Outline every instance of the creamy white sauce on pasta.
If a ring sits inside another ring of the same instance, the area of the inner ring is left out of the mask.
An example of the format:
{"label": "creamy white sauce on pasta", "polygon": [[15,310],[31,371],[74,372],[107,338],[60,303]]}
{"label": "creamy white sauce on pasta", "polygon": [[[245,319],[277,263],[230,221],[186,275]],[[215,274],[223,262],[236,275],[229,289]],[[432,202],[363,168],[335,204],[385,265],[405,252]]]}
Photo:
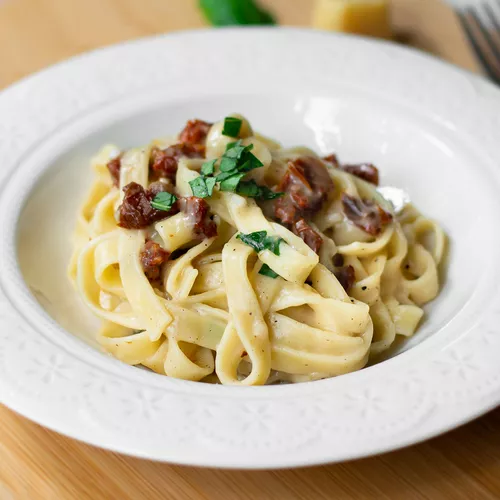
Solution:
{"label": "creamy white sauce on pasta", "polygon": [[[68,274],[85,303],[103,321],[101,330],[96,333],[103,349],[129,365],[142,365],[158,373],[187,380],[240,385],[257,385],[282,381],[297,382],[336,376],[364,368],[370,357],[389,349],[397,337],[412,337],[424,313],[422,306],[436,297],[440,290],[438,268],[444,253],[446,237],[438,224],[420,214],[405,198],[397,212],[371,183],[324,163],[335,187],[321,207],[308,221],[323,241],[317,255],[298,235],[272,218],[272,201],[263,202],[215,187],[211,196],[205,198],[217,227],[217,236],[202,239],[194,237],[193,228],[182,211],[140,229],[127,229],[117,226],[117,212],[123,200],[123,188],[133,181],[147,189],[150,182],[150,156],[152,147],[164,148],[177,142],[177,138],[124,152],[121,161],[119,186],[114,185],[106,164],[119,152],[115,146],[105,146],[92,161],[94,182],[78,216],[74,252]],[[255,133],[243,117],[238,136],[263,165],[245,176],[276,190],[286,171],[288,162],[304,155],[318,157],[307,148],[284,149],[276,142]],[[220,158],[235,139],[222,134],[223,122],[215,123],[207,133],[205,159],[180,158],[175,176],[175,196],[193,197],[190,181],[196,179],[205,160]],[[343,192],[355,198],[374,200],[393,217],[378,235],[368,234],[345,217],[340,197]],[[141,264],[141,255],[147,240],[155,241],[171,256],[162,266],[159,280],[149,281]],[[279,240],[279,256],[268,249],[257,252],[237,236],[261,231]],[[347,293],[335,275],[335,256],[341,254],[344,266],[352,266],[355,278]],[[258,273],[265,264],[277,274],[275,278]]]}

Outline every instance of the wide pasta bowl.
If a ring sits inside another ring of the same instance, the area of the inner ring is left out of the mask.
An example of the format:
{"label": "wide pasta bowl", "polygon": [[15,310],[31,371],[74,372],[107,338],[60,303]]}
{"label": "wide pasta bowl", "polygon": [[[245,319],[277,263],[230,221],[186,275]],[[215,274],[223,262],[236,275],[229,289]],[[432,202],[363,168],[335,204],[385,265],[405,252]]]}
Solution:
{"label": "wide pasta bowl", "polygon": [[[126,43],[77,57],[23,80],[0,94],[1,167],[0,214],[0,402],[49,428],[95,445],[144,458],[194,465],[242,468],[276,468],[342,461],[402,447],[439,434],[488,411],[500,402],[500,373],[498,369],[500,302],[498,297],[500,230],[496,220],[500,209],[500,174],[497,149],[500,136],[500,91],[486,81],[420,53],[381,42],[296,29],[233,29],[184,33]],[[419,208],[442,224],[450,241],[441,294],[426,310],[425,320],[414,337],[397,345],[387,360],[354,373],[316,382],[260,387],[233,387],[182,381],[120,363],[101,352],[94,338],[98,322],[83,306],[66,277],[75,215],[91,180],[88,160],[103,143],[112,142],[124,148],[147,143],[150,138],[176,132],[189,117],[215,119],[235,111],[245,114],[258,130],[289,145],[303,144],[325,154],[337,150],[346,161],[371,160],[380,168],[383,184],[404,189]]]}

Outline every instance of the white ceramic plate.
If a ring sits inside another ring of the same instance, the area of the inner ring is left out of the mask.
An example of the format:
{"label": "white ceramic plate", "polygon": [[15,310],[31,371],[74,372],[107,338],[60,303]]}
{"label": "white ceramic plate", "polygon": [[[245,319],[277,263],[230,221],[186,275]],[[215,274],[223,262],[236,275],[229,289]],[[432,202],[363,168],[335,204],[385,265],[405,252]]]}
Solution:
{"label": "white ceramic plate", "polygon": [[[206,30],[147,39],[111,47],[66,61],[17,84],[0,94],[0,263],[0,398],[7,406],[52,429],[99,446],[142,457],[194,465],[230,467],[283,467],[339,461],[386,451],[420,441],[457,426],[489,410],[500,402],[500,266],[500,167],[500,91],[487,82],[420,53],[386,43],[292,29]],[[106,141],[125,147],[144,143],[154,136],[177,132],[189,117],[214,120],[234,110],[247,115],[256,129],[289,145],[305,144],[325,153],[337,150],[345,161],[371,160],[381,168],[383,183],[406,189],[421,210],[441,221],[452,241],[445,286],[439,298],[427,309],[426,319],[417,334],[387,361],[349,375],[308,384],[247,388],[214,386],[171,379],[117,362],[96,349],[91,335],[97,323],[81,305],[65,277],[76,210],[90,181],[89,157]]]}

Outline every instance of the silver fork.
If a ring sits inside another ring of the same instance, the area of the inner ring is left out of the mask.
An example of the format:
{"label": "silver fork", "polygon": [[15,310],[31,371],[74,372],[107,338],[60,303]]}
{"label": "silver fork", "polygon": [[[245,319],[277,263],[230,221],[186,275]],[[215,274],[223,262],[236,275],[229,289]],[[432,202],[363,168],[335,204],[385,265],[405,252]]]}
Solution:
{"label": "silver fork", "polygon": [[500,84],[500,0],[493,0],[496,5],[496,10],[488,0],[481,0],[476,7],[468,7],[457,12],[463,27],[476,53],[485,69],[489,75],[496,83]]}

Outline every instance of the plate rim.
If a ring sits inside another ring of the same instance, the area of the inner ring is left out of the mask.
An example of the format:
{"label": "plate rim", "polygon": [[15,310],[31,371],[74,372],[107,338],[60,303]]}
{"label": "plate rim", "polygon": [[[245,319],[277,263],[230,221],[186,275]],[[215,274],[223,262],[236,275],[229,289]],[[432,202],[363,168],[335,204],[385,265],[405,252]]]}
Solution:
{"label": "plate rim", "polygon": [[[5,375],[5,353],[9,349],[0,349],[0,401],[10,408],[51,429],[88,443],[123,453],[149,459],[201,466],[215,466],[229,468],[280,468],[294,466],[303,466],[351,459],[400,448],[431,437],[463,424],[484,413],[500,403],[500,379],[494,391],[472,410],[463,410],[460,417],[451,418],[444,415],[442,421],[432,429],[422,428],[404,438],[396,438],[396,443],[385,435],[383,441],[336,457],[328,455],[325,451],[314,453],[303,460],[297,457],[297,450],[305,444],[299,443],[296,449],[276,462],[276,458],[270,458],[267,463],[265,456],[272,447],[272,443],[264,450],[253,450],[253,458],[235,461],[234,454],[237,446],[242,444],[237,440],[229,443],[224,451],[214,454],[212,462],[208,460],[208,454],[197,460],[194,452],[184,455],[178,452],[171,454],[157,451],[154,455],[134,445],[117,446],[115,440],[106,439],[107,431],[101,430],[97,437],[93,437],[92,432],[99,426],[94,417],[85,414],[85,419],[94,419],[91,426],[86,428],[84,433],[70,424],[64,424],[59,420],[56,425],[53,413],[40,413],[35,405],[26,403],[26,399],[15,394],[22,388],[9,382]],[[333,46],[336,42],[341,45],[364,48],[373,47],[375,52],[397,54],[408,54],[417,59],[431,61],[436,67],[443,68],[439,74],[452,74],[466,86],[472,85],[476,93],[487,96],[494,95],[494,103],[500,111],[500,91],[484,80],[463,70],[414,49],[396,47],[388,42],[376,41],[343,35],[316,32],[307,29],[287,28],[229,28],[221,30],[194,30],[165,35],[158,35],[105,47],[86,53],[75,56],[27,77],[4,90],[0,94],[0,111],[7,107],[6,102],[14,93],[25,97],[32,90],[36,90],[42,80],[49,80],[58,72],[67,72],[119,52],[126,51],[128,47],[137,48],[138,54],[154,46],[173,45],[172,40],[187,40],[203,36],[214,38],[232,36],[243,40],[250,33],[260,32],[269,38],[277,40],[292,36],[317,38],[322,40],[331,39],[326,43]],[[10,311],[6,314],[5,310],[11,303],[5,298],[5,288],[0,295],[0,326],[3,331],[9,323],[19,325],[20,331],[28,331],[31,327]],[[172,388],[176,395],[173,401],[185,406],[190,395],[203,396],[199,390],[192,389],[184,383],[172,382]],[[6,162],[5,171],[14,168],[22,156],[27,146],[33,144],[33,140],[24,144],[19,144],[11,150],[12,158]],[[242,399],[240,389],[228,391],[224,390],[224,400]],[[80,115],[87,111],[85,99],[77,102],[77,114],[71,117],[77,120]],[[43,143],[49,141],[56,131],[49,132],[48,137],[42,138],[45,131],[39,128],[35,140]],[[319,387],[329,387],[324,383],[319,383],[316,388],[310,390],[308,397],[314,397],[323,392]],[[111,371],[118,376],[124,375],[125,371],[118,361]],[[64,126],[65,121],[56,115],[52,119],[52,126]],[[50,356],[55,344],[48,343],[42,345],[42,350]],[[0,335],[0,343],[9,342],[12,336],[2,331]],[[0,256],[4,257],[8,251],[12,257],[12,249],[3,245],[0,251]],[[2,257],[2,268],[12,272],[11,265]],[[271,393],[267,389],[257,401],[269,399]],[[312,423],[311,417],[306,414],[300,424]],[[64,407],[75,403],[69,399],[59,403]],[[81,374],[87,370],[87,366],[78,368],[74,373]],[[23,109],[21,113],[25,118],[29,117],[30,110]],[[259,389],[243,389],[254,396]],[[5,189],[0,189],[0,203],[5,197]],[[491,314],[498,318],[500,311],[495,309]],[[128,83],[124,85],[125,95],[131,90],[127,88]],[[298,390],[283,391],[294,395]],[[45,93],[54,91],[42,86]],[[356,385],[350,377],[348,385]],[[137,424],[142,419],[133,419],[133,423]],[[404,385],[400,385],[396,391],[401,391]],[[3,123],[0,115],[0,132]],[[226,409],[232,407],[225,402]],[[331,427],[331,432],[335,432],[335,428]],[[22,126],[18,132],[23,133]],[[281,441],[287,437],[280,436]],[[57,357],[60,353],[53,354]],[[259,462],[257,456],[261,457]]]}

